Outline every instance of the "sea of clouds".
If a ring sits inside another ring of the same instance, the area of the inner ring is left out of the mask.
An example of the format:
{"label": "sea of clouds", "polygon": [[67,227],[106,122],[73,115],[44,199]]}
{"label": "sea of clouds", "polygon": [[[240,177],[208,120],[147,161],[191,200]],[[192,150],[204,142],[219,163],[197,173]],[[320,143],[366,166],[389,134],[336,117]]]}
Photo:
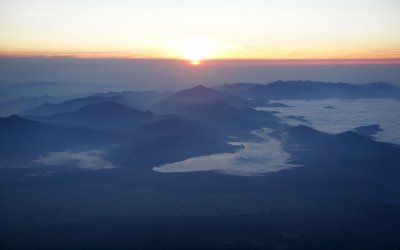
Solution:
{"label": "sea of clouds", "polygon": [[[291,107],[258,107],[257,110],[280,111],[277,115],[284,119],[287,123],[294,125],[303,124],[324,132],[333,133],[340,133],[346,131],[352,130],[357,127],[375,124],[379,124],[383,131],[378,132],[375,136],[377,140],[386,142],[395,143],[400,145],[400,100],[391,99],[375,98],[373,99],[335,99],[313,100],[280,100],[278,101]],[[303,116],[309,122],[286,118],[289,116]]]}

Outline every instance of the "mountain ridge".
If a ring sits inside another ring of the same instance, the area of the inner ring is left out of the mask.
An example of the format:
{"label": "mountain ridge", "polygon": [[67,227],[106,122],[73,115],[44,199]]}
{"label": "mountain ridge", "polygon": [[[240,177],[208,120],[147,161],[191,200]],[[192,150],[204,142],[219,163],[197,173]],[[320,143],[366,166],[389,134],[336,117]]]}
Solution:
{"label": "mountain ridge", "polygon": [[265,97],[271,99],[315,99],[338,98],[350,99],[353,98],[400,98],[400,87],[387,83],[382,82],[362,84],[355,84],[339,82],[300,81],[284,81],[280,80],[266,84],[248,83],[225,84],[217,87],[218,89],[227,91],[238,96],[246,98],[254,98]]}

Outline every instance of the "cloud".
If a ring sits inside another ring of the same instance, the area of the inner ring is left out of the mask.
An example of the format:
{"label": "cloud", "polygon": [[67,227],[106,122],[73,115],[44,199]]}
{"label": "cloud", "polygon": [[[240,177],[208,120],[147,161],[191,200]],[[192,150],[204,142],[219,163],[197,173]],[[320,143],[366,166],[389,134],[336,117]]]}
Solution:
{"label": "cloud", "polygon": [[[372,124],[379,124],[383,130],[378,132],[374,137],[381,141],[400,144],[400,128],[399,124],[400,110],[400,101],[395,99],[370,98],[368,99],[335,99],[313,100],[309,101],[301,100],[280,100],[279,102],[289,105],[290,107],[281,108],[279,107],[263,107],[255,108],[258,110],[279,111],[278,115],[288,123],[292,125],[304,124],[309,126],[311,125],[301,121],[287,118],[287,116],[304,116],[305,119],[310,122],[312,127],[321,131],[334,134],[352,130],[356,127],[364,126]],[[325,109],[326,105],[336,107],[333,109]]]}
{"label": "cloud", "polygon": [[267,130],[261,130],[254,133],[263,140],[256,142],[247,142],[231,143],[234,144],[240,144],[245,147],[234,153],[228,153],[216,154],[205,156],[195,157],[182,161],[164,165],[153,168],[154,171],[166,173],[181,172],[208,171],[215,171],[233,175],[248,176],[260,175],[279,171],[299,166],[297,165],[288,163],[290,158],[290,154],[283,150],[281,142],[267,135]]}
{"label": "cloud", "polygon": [[69,151],[53,152],[34,160],[34,162],[42,165],[51,166],[60,165],[64,165],[68,164],[79,168],[91,170],[111,169],[116,167],[112,163],[104,159],[103,157],[105,153],[104,151],[96,150],[92,150],[90,151],[73,152]]}

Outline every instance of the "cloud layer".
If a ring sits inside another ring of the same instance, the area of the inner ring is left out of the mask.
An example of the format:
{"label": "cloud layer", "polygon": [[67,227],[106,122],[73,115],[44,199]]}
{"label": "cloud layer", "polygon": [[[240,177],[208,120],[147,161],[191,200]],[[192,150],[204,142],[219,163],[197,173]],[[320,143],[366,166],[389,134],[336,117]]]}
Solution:
{"label": "cloud layer", "polygon": [[104,159],[103,157],[105,153],[104,151],[96,150],[89,151],[73,152],[69,151],[53,152],[48,154],[44,156],[41,156],[33,162],[48,166],[68,165],[84,169],[92,170],[111,169],[116,167],[112,163]]}
{"label": "cloud layer", "polygon": [[[295,125],[302,124],[307,125],[324,132],[333,133],[339,133],[351,130],[357,127],[375,124],[379,124],[383,130],[374,135],[378,140],[393,143],[400,144],[400,126],[399,122],[400,116],[400,101],[393,99],[374,99],[356,99],[352,100],[336,99],[314,100],[307,101],[303,100],[279,100],[279,102],[292,106],[288,108],[259,107],[258,110],[279,111],[278,116],[284,119],[290,124]],[[285,118],[290,115],[302,116],[312,124],[309,124],[296,120]]]}
{"label": "cloud layer", "polygon": [[263,140],[259,142],[245,142],[231,143],[234,144],[244,145],[244,148],[239,150],[235,153],[228,153],[216,154],[191,158],[183,161],[168,164],[153,168],[154,171],[166,173],[181,172],[208,171],[216,171],[229,174],[245,176],[260,175],[268,173],[280,171],[298,166],[293,164],[288,163],[290,158],[290,154],[284,151],[282,147],[281,142],[267,135],[267,130],[261,130],[254,133]]}

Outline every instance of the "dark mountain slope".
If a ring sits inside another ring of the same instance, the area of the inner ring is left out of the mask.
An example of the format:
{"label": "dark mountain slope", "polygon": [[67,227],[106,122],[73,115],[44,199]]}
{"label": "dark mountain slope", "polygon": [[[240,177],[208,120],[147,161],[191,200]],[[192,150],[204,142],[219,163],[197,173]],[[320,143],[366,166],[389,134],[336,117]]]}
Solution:
{"label": "dark mountain slope", "polygon": [[112,158],[118,165],[138,167],[145,171],[152,171],[150,168],[164,164],[182,160],[197,156],[206,155],[224,152],[233,152],[240,147],[228,144],[229,138],[223,134],[214,129],[178,116],[172,115],[160,121],[144,125],[140,127],[136,130],[134,139],[128,144],[114,149],[111,154]]}
{"label": "dark mountain slope", "polygon": [[28,98],[21,98],[13,101],[2,103],[0,103],[0,116],[3,117],[9,116],[15,114],[17,114],[24,111],[25,110],[29,109],[48,103],[59,103],[67,101],[78,97],[74,96],[51,96],[43,95],[43,96]]}
{"label": "dark mountain slope", "polygon": [[52,103],[48,103],[26,110],[20,114],[23,116],[47,116],[52,115],[58,113],[71,112],[76,110],[86,105],[91,104],[96,104],[113,101],[121,104],[128,107],[142,110],[146,110],[149,107],[155,103],[160,101],[165,98],[166,94],[162,94],[154,91],[124,91],[120,92],[114,92],[102,93],[81,98],[76,98],[71,100],[56,104]]}
{"label": "dark mountain slope", "polygon": [[29,120],[15,115],[9,117],[0,119],[0,154],[2,159],[11,157],[12,158],[16,157],[20,159],[26,156],[32,156],[38,154],[42,154],[46,152],[55,151],[69,150],[108,146],[124,140],[124,134],[118,131],[110,130],[95,130],[83,128],[64,128]]}
{"label": "dark mountain slope", "polygon": [[199,104],[203,104],[213,102],[220,100],[226,100],[230,102],[234,102],[238,100],[230,94],[226,92],[208,88],[200,85],[193,88],[186,90],[180,91],[172,95],[165,100],[153,106],[151,110],[162,113],[174,113],[178,109],[185,106],[195,105]]}
{"label": "dark mountain slope", "polygon": [[400,160],[400,148],[396,145],[374,141],[369,138],[351,131],[333,135],[320,132],[305,126],[298,126],[284,130],[274,135],[283,141],[283,147],[292,155],[291,162],[304,166],[271,175],[271,184],[277,192],[284,191],[291,195],[299,195],[314,199],[324,199],[323,197],[337,197],[334,199],[354,199],[353,202],[379,199],[383,201],[394,199],[393,192],[397,190],[400,179],[400,169],[398,164]]}
{"label": "dark mountain slope", "polygon": [[110,129],[110,128],[121,129],[132,129],[143,124],[157,121],[163,118],[150,112],[145,112],[132,109],[112,101],[110,102],[105,102],[97,104],[92,104],[86,105],[73,112],[61,113],[46,117],[29,117],[32,119],[46,123],[69,127],[77,127],[81,126],[93,128]]}
{"label": "dark mountain slope", "polygon": [[90,96],[89,97],[79,98],[74,99],[60,103],[56,104],[51,103],[47,103],[37,107],[24,111],[19,114],[22,116],[47,116],[59,113],[71,112],[76,110],[86,105],[91,104],[96,104],[106,102],[113,101],[117,98],[114,96],[110,97]]}
{"label": "dark mountain slope", "polygon": [[284,126],[284,125],[280,123],[280,119],[270,112],[258,111],[245,107],[236,107],[217,102],[218,103],[212,103],[187,106],[180,109],[176,112],[181,116],[186,117],[196,121],[198,123],[211,127],[216,128],[223,134],[241,133],[246,132],[264,127],[277,128]]}

